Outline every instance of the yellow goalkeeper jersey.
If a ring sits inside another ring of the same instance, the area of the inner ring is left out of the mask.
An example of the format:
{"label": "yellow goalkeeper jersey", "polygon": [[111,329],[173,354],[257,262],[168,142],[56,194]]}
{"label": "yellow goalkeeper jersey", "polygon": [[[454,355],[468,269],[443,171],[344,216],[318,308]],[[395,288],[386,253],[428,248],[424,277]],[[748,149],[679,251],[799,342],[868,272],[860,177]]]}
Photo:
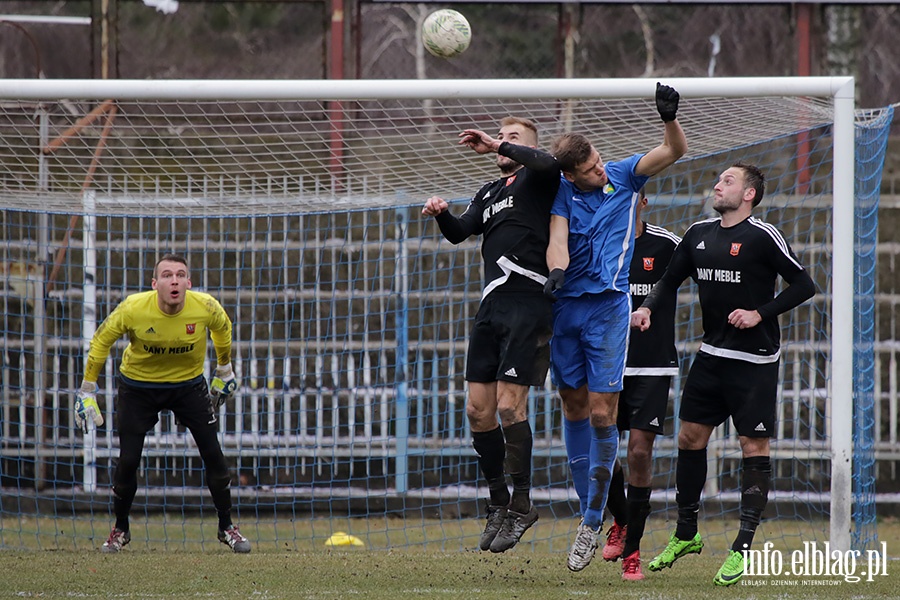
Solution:
{"label": "yellow goalkeeper jersey", "polygon": [[96,382],[111,348],[120,337],[127,335],[130,343],[125,349],[119,371],[125,376],[135,381],[158,383],[177,383],[191,380],[202,374],[206,354],[208,329],[216,351],[218,365],[231,362],[232,322],[218,301],[209,294],[187,290],[184,308],[176,315],[167,315],[159,309],[156,290],[133,294],[123,300],[98,328],[91,342],[84,375],[85,381]]}

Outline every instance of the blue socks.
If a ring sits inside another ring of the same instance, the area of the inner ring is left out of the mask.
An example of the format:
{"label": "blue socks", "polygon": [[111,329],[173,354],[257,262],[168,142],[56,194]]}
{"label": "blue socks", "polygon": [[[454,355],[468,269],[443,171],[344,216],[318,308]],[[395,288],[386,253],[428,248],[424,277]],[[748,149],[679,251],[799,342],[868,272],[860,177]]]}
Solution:
{"label": "blue socks", "polygon": [[580,511],[583,516],[587,508],[588,494],[588,475],[590,463],[591,430],[589,417],[582,420],[572,421],[563,418],[563,424],[565,443],[573,483],[580,501]]}
{"label": "blue socks", "polygon": [[588,506],[584,514],[584,524],[596,530],[601,526],[614,466],[617,459],[619,436],[617,425],[592,428],[592,435],[590,447],[590,465],[588,481]]}

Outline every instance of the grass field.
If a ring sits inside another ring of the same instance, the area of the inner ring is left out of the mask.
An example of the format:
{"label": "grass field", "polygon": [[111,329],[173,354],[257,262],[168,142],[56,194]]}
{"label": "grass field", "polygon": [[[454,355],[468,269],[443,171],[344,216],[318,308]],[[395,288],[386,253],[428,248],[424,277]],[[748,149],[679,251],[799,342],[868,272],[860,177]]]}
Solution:
{"label": "grass field", "polygon": [[[724,549],[713,543],[703,554],[684,557],[672,568],[656,574],[645,571],[647,578],[641,582],[622,582],[621,563],[606,563],[599,557],[582,573],[570,573],[565,566],[565,552],[546,550],[547,545],[536,541],[499,556],[472,550],[435,551],[427,544],[391,550],[351,548],[298,549],[289,544],[261,546],[249,555],[232,555],[224,545],[205,544],[201,549],[161,549],[137,539],[119,555],[104,555],[94,550],[0,550],[0,597],[83,598],[285,598],[322,599],[367,598],[398,600],[408,598],[508,600],[513,599],[551,600],[608,597],[646,600],[725,598],[755,599],[782,598],[820,600],[859,598],[900,598],[900,561],[891,559],[886,568],[888,575],[875,577],[873,582],[848,583],[841,577],[746,577],[753,585],[738,585],[724,589],[712,586],[712,578],[724,558]],[[900,538],[900,525],[893,522],[879,525],[879,538],[887,542],[889,556]],[[665,542],[658,532],[645,540],[645,565],[654,554],[647,550]],[[465,521],[466,540],[476,545],[478,521]],[[866,569],[862,562],[856,572]]]}

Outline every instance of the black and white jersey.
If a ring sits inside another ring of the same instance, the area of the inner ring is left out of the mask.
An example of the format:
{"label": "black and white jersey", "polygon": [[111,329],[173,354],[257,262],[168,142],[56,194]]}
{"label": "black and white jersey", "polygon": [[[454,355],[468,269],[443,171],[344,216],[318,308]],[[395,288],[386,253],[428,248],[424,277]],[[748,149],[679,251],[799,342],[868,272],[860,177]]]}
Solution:
{"label": "black and white jersey", "polygon": [[[675,251],[665,274],[644,303],[654,314],[662,297],[675,294],[679,285],[688,277],[692,277],[698,286],[704,336],[700,350],[711,355],[757,363],[777,362],[780,354],[780,330],[777,316],[797,306],[814,295],[815,285],[778,229],[758,219],[751,217],[729,228],[722,227],[720,218],[697,222],[689,228]],[[736,309],[757,310],[763,319],[756,327],[739,329],[728,323],[728,315]],[[780,275],[789,285],[776,298],[775,293],[776,278]]]}
{"label": "black and white jersey", "polygon": [[503,291],[541,293],[547,274],[546,252],[549,241],[550,210],[559,186],[560,174],[557,162],[553,156],[540,150],[504,142],[500,147],[499,153],[525,165],[513,174],[486,184],[477,192],[464,213],[457,218],[446,211],[435,218],[445,238],[454,243],[459,243],[472,235],[483,234],[482,253],[485,265],[485,279],[482,298],[501,286]]}
{"label": "black and white jersey", "polygon": [[[671,295],[663,299],[653,312],[650,328],[645,331],[631,329],[625,376],[678,376],[678,360],[674,337],[674,327],[676,296]],[[661,227],[645,223],[643,234],[636,238],[629,273],[632,307],[639,307],[665,271],[680,240],[675,234]]]}

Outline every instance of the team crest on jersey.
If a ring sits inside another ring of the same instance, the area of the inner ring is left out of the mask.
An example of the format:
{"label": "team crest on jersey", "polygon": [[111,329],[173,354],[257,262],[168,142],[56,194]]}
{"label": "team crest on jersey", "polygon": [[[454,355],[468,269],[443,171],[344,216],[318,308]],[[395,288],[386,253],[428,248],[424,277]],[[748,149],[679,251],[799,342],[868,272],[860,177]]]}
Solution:
{"label": "team crest on jersey", "polygon": [[652,271],[653,269],[654,261],[654,257],[643,257],[642,259],[643,263],[643,267],[645,271]]}
{"label": "team crest on jersey", "polygon": [[738,256],[739,253],[742,245],[742,243],[734,243],[734,241],[731,245],[730,255],[734,256]]}
{"label": "team crest on jersey", "polygon": [[511,175],[507,180],[505,185],[508,186],[510,186],[516,179],[517,175]]}
{"label": "team crest on jersey", "polygon": [[197,324],[192,323],[191,324],[187,324],[185,325],[186,329],[186,334],[191,335],[195,333],[195,325]]}
{"label": "team crest on jersey", "polygon": [[606,194],[610,194],[614,192],[615,190],[614,186],[610,183],[607,183],[603,188],[603,193]]}

